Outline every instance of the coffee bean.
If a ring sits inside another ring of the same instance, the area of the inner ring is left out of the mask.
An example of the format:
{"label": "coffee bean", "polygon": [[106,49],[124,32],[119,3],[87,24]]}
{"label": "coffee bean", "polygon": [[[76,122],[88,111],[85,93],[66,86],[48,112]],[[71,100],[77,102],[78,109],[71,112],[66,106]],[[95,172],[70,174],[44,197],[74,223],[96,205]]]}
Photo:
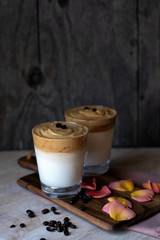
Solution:
{"label": "coffee bean", "polygon": [[59,215],[60,213],[55,210],[57,210],[56,207],[52,206],[54,207],[51,207],[51,212],[52,210],[54,214]]}
{"label": "coffee bean", "polygon": [[64,231],[63,230],[63,227],[60,225],[57,226],[57,231],[60,232]]}
{"label": "coffee bean", "polygon": [[84,109],[88,109],[90,108],[86,106],[85,108],[84,106]]}
{"label": "coffee bean", "polygon": [[50,212],[49,209],[44,209],[40,212],[43,214],[46,214]]}
{"label": "coffee bean", "polygon": [[64,229],[69,227],[69,226],[71,222],[64,222],[62,226],[63,226]]}
{"label": "coffee bean", "polygon": [[28,217],[33,218],[35,217],[35,214],[34,213],[30,213],[29,215],[28,213]]}
{"label": "coffee bean", "polygon": [[86,209],[87,208],[83,205],[81,205],[80,208],[81,211],[85,211]]}
{"label": "coffee bean", "polygon": [[69,235],[69,232],[67,228],[65,229],[64,230],[64,235],[67,236]]}
{"label": "coffee bean", "polygon": [[52,232],[56,230],[58,228],[52,227],[47,227],[46,230],[50,232]]}
{"label": "coffee bean", "polygon": [[75,203],[79,200],[79,196],[77,195],[76,195],[72,198],[71,199],[69,202],[70,204],[74,204]]}
{"label": "coffee bean", "polygon": [[84,203],[88,203],[88,198],[84,197],[80,200]]}
{"label": "coffee bean", "polygon": [[72,198],[69,202],[69,204],[73,204],[77,201],[74,201]]}
{"label": "coffee bean", "polygon": [[51,211],[53,211],[53,212],[57,210],[55,206],[53,206],[52,208],[51,206]]}
{"label": "coffee bean", "polygon": [[61,213],[59,212],[54,211],[53,213],[57,215],[59,215]]}
{"label": "coffee bean", "polygon": [[60,221],[56,222],[57,227],[58,226],[61,226],[62,225],[61,221]]}
{"label": "coffee bean", "polygon": [[78,195],[80,199],[84,197],[83,196],[86,194],[84,193],[86,192],[82,191],[78,193]]}
{"label": "coffee bean", "polygon": [[52,220],[49,222],[49,226],[55,226],[57,222],[54,220]]}
{"label": "coffee bean", "polygon": [[67,129],[67,126],[66,125],[62,125],[62,129]]}
{"label": "coffee bean", "polygon": [[62,224],[62,225],[64,231],[67,227],[68,229],[68,222]]}
{"label": "coffee bean", "polygon": [[77,226],[71,223],[69,226],[70,228],[75,229],[76,227]]}
{"label": "coffee bean", "polygon": [[98,109],[94,108],[93,107],[92,111],[96,111]]}
{"label": "coffee bean", "polygon": [[45,238],[41,238],[40,240],[47,240]]}
{"label": "coffee bean", "polygon": [[10,227],[11,228],[15,228],[16,227],[13,223]]}
{"label": "coffee bean", "polygon": [[92,196],[90,194],[86,194],[85,197],[87,197],[90,201],[92,198]]}
{"label": "coffee bean", "polygon": [[65,217],[64,220],[64,222],[69,222],[69,218],[67,217]]}
{"label": "coffee bean", "polygon": [[21,223],[20,226],[22,228],[26,227],[27,226],[23,223]]}
{"label": "coffee bean", "polygon": [[26,210],[27,215],[28,214],[33,213],[33,211],[31,210]]}
{"label": "coffee bean", "polygon": [[35,215],[33,211],[31,210],[26,210],[26,212],[28,215],[28,217],[33,218],[35,217]]}
{"label": "coffee bean", "polygon": [[56,126],[58,128],[62,128],[62,124],[61,123],[57,123]]}
{"label": "coffee bean", "polygon": [[48,226],[49,224],[49,222],[48,221],[44,221],[43,224],[44,226]]}

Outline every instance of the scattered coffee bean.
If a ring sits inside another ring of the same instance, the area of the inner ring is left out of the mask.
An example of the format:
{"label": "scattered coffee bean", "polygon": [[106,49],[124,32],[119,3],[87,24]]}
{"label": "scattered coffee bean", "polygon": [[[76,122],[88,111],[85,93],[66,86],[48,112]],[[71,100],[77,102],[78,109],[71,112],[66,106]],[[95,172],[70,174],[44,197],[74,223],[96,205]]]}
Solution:
{"label": "scattered coffee bean", "polygon": [[85,108],[84,106],[84,109],[88,109],[90,108],[86,106]]}
{"label": "scattered coffee bean", "polygon": [[67,227],[65,230],[64,228],[64,235],[67,236],[69,235],[69,232]]}
{"label": "scattered coffee bean", "polygon": [[81,200],[83,203],[88,203],[88,201],[89,199],[84,196]]}
{"label": "scattered coffee bean", "polygon": [[80,199],[83,198],[84,194],[85,196],[85,191],[86,190],[82,189],[81,190],[78,194],[78,195]]}
{"label": "scattered coffee bean", "polygon": [[43,224],[44,226],[48,226],[49,224],[49,222],[48,221],[44,221]]}
{"label": "scattered coffee bean", "polygon": [[43,214],[46,214],[50,212],[49,209],[44,209],[40,212]]}
{"label": "scattered coffee bean", "polygon": [[52,227],[47,227],[46,230],[50,232],[52,232],[56,230],[58,228]]}
{"label": "scattered coffee bean", "polygon": [[34,213],[30,213],[29,215],[28,213],[28,217],[33,218],[35,217],[35,214]]}
{"label": "scattered coffee bean", "polygon": [[51,220],[49,223],[49,226],[53,227],[54,226],[55,226],[57,222],[55,220]]}
{"label": "scattered coffee bean", "polygon": [[83,205],[81,205],[80,208],[81,211],[85,211],[86,209],[87,208]]}
{"label": "scattered coffee bean", "polygon": [[11,228],[15,228],[16,227],[13,223],[10,227]]}
{"label": "scattered coffee bean", "polygon": [[89,194],[84,195],[90,200],[92,199],[92,196]]}
{"label": "scattered coffee bean", "polygon": [[62,129],[67,129],[67,126],[66,125],[62,125]]}
{"label": "scattered coffee bean", "polygon": [[61,226],[57,226],[57,230],[58,232],[62,232],[63,231],[63,227]]}
{"label": "scattered coffee bean", "polygon": [[59,215],[61,213],[57,212],[57,211],[56,207],[52,206],[54,207],[51,207],[51,212],[52,210],[54,214]]}
{"label": "scattered coffee bean", "polygon": [[62,126],[62,124],[61,123],[57,123],[56,126],[57,128],[61,128]]}
{"label": "scattered coffee bean", "polygon": [[31,210],[26,210],[26,213],[29,214],[33,214],[33,211]]}
{"label": "scattered coffee bean", "polygon": [[75,204],[79,199],[79,195],[78,194],[74,196],[69,202],[71,204]]}
{"label": "scattered coffee bean", "polygon": [[22,228],[26,227],[27,226],[23,223],[21,223],[20,226]]}
{"label": "scattered coffee bean", "polygon": [[75,229],[76,227],[77,226],[71,223],[69,226],[70,228]]}
{"label": "scattered coffee bean", "polygon": [[59,221],[57,222],[56,223],[57,226],[61,226],[61,222]]}
{"label": "scattered coffee bean", "polygon": [[45,238],[41,238],[40,240],[47,240]]}
{"label": "scattered coffee bean", "polygon": [[57,210],[55,206],[53,206],[52,208],[51,206],[51,211],[53,211],[53,212]]}
{"label": "scattered coffee bean", "polygon": [[60,213],[61,212],[54,211],[54,214],[59,215]]}
{"label": "scattered coffee bean", "polygon": [[28,215],[28,217],[33,218],[35,217],[35,215],[33,211],[31,210],[26,210],[26,212]]}
{"label": "scattered coffee bean", "polygon": [[64,222],[69,222],[69,218],[67,217],[65,217],[64,220]]}
{"label": "scattered coffee bean", "polygon": [[68,221],[63,223],[64,228],[66,227],[70,227],[68,226],[72,223]]}
{"label": "scattered coffee bean", "polygon": [[92,111],[96,111],[98,109],[94,108],[93,107]]}
{"label": "scattered coffee bean", "polygon": [[69,204],[74,204],[75,202],[72,198],[69,202]]}

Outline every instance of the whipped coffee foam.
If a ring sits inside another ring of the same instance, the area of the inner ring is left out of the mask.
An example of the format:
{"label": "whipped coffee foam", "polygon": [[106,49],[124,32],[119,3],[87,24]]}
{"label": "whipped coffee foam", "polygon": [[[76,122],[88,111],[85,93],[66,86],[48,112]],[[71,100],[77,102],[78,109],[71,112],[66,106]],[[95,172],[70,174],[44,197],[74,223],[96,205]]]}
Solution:
{"label": "whipped coffee foam", "polygon": [[69,121],[73,121],[80,124],[87,126],[89,129],[89,130],[94,132],[97,131],[101,131],[105,130],[114,126],[115,121],[116,111],[107,107],[92,105],[90,106],[82,106],[74,108],[69,108],[71,109],[66,110],[65,115],[66,120]]}
{"label": "whipped coffee foam", "polygon": [[34,131],[38,136],[53,139],[72,138],[83,135],[86,131],[86,130],[83,126],[74,124],[73,123],[59,122],[49,122],[47,123],[38,125],[35,129]]}
{"label": "whipped coffee foam", "polygon": [[40,124],[33,128],[32,132],[33,134],[34,146],[39,149],[46,152],[74,152],[78,150],[83,150],[86,145],[88,129],[87,127],[77,124],[69,122],[46,122],[48,123],[44,123]]}
{"label": "whipped coffee foam", "polygon": [[105,107],[93,106],[83,106],[85,107],[74,108],[74,110],[70,111],[69,116],[74,118],[90,120],[98,120],[103,118],[103,119],[107,118],[107,119],[112,117],[113,113],[113,112],[109,110],[109,109]]}

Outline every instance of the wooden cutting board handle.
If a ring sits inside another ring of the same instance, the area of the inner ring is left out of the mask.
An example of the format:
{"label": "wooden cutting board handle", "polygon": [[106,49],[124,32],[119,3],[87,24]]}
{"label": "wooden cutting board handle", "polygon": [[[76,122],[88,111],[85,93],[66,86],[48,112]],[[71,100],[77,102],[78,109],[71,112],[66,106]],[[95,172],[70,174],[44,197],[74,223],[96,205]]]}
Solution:
{"label": "wooden cutting board handle", "polygon": [[34,151],[32,151],[26,156],[20,157],[18,160],[18,164],[23,167],[29,169],[33,170],[37,172],[38,170],[36,160],[36,158],[34,154]]}

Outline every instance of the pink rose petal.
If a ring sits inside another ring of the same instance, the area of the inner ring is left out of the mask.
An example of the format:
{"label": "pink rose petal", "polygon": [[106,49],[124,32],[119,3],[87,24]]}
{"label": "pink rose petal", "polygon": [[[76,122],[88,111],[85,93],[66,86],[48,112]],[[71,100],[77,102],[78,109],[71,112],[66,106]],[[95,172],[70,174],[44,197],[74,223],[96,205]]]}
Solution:
{"label": "pink rose petal", "polygon": [[131,193],[131,198],[139,202],[147,202],[152,200],[154,196],[154,192],[151,190],[147,189],[143,189],[141,190],[137,190]]}
{"label": "pink rose petal", "polygon": [[109,214],[109,208],[111,204],[111,202],[108,202],[110,203],[105,204],[102,209],[103,211]]}
{"label": "pink rose petal", "polygon": [[92,179],[90,179],[82,181],[81,185],[81,189],[82,188],[93,190],[96,190],[96,180],[94,176]]}
{"label": "pink rose petal", "polygon": [[108,187],[114,190],[121,191],[132,191],[134,188],[134,184],[132,180],[128,179],[129,180],[123,180],[112,182],[108,185]]}
{"label": "pink rose petal", "polygon": [[157,183],[151,182],[149,179],[147,183],[142,183],[142,185],[144,188],[152,190],[157,193],[160,193],[160,183]]}
{"label": "pink rose petal", "polygon": [[94,198],[102,198],[107,196],[111,194],[111,193],[110,189],[106,186],[102,186],[101,190],[85,190],[87,191],[84,193],[89,194]]}
{"label": "pink rose petal", "polygon": [[128,200],[124,198],[120,197],[109,197],[108,200],[110,202],[117,201],[123,204],[127,207],[132,208],[132,203]]}
{"label": "pink rose petal", "polygon": [[136,213],[132,210],[131,209],[126,207],[121,203],[117,201],[112,201],[114,202],[111,202],[105,205],[102,209],[104,212],[109,213],[110,217],[115,220],[118,221],[122,221],[129,220],[135,217],[136,215]]}

